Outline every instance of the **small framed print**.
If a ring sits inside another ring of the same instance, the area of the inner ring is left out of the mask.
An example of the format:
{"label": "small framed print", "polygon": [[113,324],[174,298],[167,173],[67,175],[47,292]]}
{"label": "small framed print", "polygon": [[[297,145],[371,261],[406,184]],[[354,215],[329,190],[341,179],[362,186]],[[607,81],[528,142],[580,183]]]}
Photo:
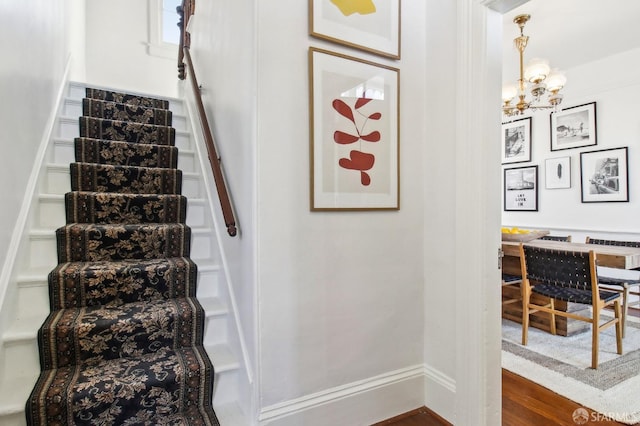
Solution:
{"label": "small framed print", "polygon": [[538,182],[537,178],[538,172],[538,165],[504,169],[504,211],[538,211]]}
{"label": "small framed print", "polygon": [[586,152],[580,153],[582,203],[599,202],[629,202],[628,179],[628,148],[625,147],[610,149]]}
{"label": "small framed print", "polygon": [[531,116],[525,118],[502,124],[502,164],[518,163],[531,161]]}
{"label": "small framed print", "polygon": [[309,0],[309,32],[311,36],[351,47],[393,59],[400,59],[400,42],[401,0],[386,0],[382,1],[364,0],[355,1],[349,0]]}
{"label": "small framed print", "polygon": [[597,145],[596,118],[596,102],[586,104],[564,109],[558,112],[552,112],[550,115],[551,124],[550,128],[551,132],[551,151],[555,151]]}
{"label": "small framed print", "polygon": [[571,187],[571,157],[561,157],[558,158],[545,159],[545,189],[562,189]]}

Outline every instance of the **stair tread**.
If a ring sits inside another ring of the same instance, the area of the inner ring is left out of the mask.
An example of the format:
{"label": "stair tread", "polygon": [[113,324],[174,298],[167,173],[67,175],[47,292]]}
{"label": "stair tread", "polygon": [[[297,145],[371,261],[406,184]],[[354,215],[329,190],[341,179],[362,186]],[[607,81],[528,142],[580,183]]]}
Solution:
{"label": "stair tread", "polygon": [[[211,391],[206,384],[210,379],[211,365],[201,345],[177,349],[164,347],[155,352],[136,357],[110,359],[96,363],[87,363],[43,371],[35,387],[37,389],[52,380],[68,380],[69,385],[58,388],[54,391],[59,394],[60,398],[46,399],[52,410],[65,409],[64,401],[68,401],[66,394],[69,389],[80,389],[79,394],[73,394],[72,399],[66,406],[77,407],[75,416],[83,417],[82,411],[106,412],[113,403],[101,399],[99,394],[95,395],[87,390],[88,383],[94,389],[113,389],[116,393],[118,388],[129,391],[129,383],[135,383],[135,391],[130,395],[124,396],[124,400],[129,404],[142,402],[151,396],[159,395],[152,400],[159,405],[152,407],[148,406],[146,411],[155,416],[159,410],[168,412],[185,409]],[[192,391],[175,393],[176,388],[186,381]],[[112,412],[115,422],[122,421],[126,413]],[[148,374],[139,374],[148,369],[152,364],[155,368]],[[90,399],[93,405],[89,406],[79,401]]]}
{"label": "stair tread", "polygon": [[[160,347],[180,348],[201,345],[203,330],[201,324],[205,315],[195,297],[174,297],[172,298],[133,302],[109,306],[100,305],[84,307],[74,307],[53,311],[41,328],[39,339],[40,345],[46,349],[41,351],[41,362],[44,368],[53,368],[82,363],[94,364],[98,361],[117,358],[144,356]],[[76,342],[76,345],[67,345],[68,341]]]}

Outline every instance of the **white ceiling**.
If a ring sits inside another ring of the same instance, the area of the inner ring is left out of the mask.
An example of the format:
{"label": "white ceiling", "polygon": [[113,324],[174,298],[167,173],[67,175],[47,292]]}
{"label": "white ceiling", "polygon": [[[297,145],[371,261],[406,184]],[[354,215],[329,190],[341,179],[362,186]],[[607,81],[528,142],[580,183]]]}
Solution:
{"label": "white ceiling", "polygon": [[548,59],[552,68],[558,68],[565,71],[578,65],[635,48],[640,47],[640,0],[532,0],[508,12],[503,15],[503,81],[515,81],[518,77],[519,71],[518,52],[513,46],[513,39],[519,36],[519,29],[512,19],[519,14],[530,14],[531,18],[524,29],[524,34],[529,36],[529,42],[524,54],[525,65],[531,58],[543,58]]}

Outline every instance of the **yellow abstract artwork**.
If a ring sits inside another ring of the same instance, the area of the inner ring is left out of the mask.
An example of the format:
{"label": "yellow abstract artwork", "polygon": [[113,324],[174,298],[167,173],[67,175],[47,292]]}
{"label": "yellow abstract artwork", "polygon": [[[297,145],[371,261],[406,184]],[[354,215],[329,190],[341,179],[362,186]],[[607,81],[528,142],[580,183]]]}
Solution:
{"label": "yellow abstract artwork", "polygon": [[332,3],[337,6],[344,15],[348,16],[354,13],[357,13],[362,15],[376,13],[376,8],[372,0],[331,0]]}

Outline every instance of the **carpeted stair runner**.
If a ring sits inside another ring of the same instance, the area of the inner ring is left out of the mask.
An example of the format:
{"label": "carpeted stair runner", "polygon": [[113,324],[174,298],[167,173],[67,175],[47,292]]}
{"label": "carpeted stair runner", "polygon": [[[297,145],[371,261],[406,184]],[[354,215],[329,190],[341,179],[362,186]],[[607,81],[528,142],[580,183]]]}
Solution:
{"label": "carpeted stair runner", "polygon": [[181,193],[181,171],[177,169],[177,150],[167,101],[87,88],[79,123],[81,136],[75,140],[76,162],[71,164],[71,190],[65,197],[67,224],[56,231],[59,264],[49,275],[51,311],[38,333],[42,371],[26,405],[27,422],[31,425],[220,425],[212,408],[213,367],[203,347],[204,310],[195,297],[197,267],[189,258],[191,232],[185,221],[187,200]]}

